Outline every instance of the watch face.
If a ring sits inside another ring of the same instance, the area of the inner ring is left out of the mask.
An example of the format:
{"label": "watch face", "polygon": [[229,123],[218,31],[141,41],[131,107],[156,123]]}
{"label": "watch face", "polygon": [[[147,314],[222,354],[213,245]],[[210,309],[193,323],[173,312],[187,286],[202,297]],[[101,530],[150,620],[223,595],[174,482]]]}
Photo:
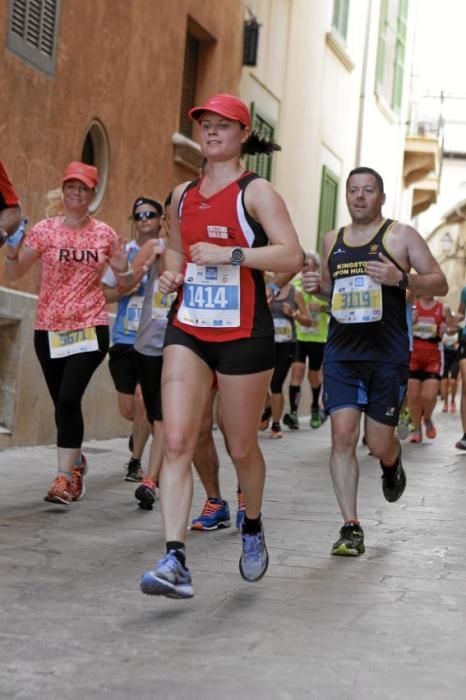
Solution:
{"label": "watch face", "polygon": [[231,254],[231,259],[232,263],[236,263],[237,264],[241,263],[244,259],[244,254],[241,248],[237,247],[232,249]]}

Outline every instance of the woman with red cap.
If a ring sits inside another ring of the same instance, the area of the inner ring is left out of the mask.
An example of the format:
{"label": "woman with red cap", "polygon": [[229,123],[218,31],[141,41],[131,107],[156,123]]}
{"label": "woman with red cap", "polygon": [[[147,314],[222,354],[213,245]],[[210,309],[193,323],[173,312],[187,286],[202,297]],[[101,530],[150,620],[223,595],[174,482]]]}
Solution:
{"label": "woman with red cap", "polygon": [[6,259],[6,275],[12,282],[25,274],[36,261],[40,261],[41,277],[35,331],[35,349],[56,411],[58,473],[45,497],[46,501],[67,505],[84,495],[84,477],[87,467],[85,458],[80,455],[84,429],[81,402],[85,390],[94,372],[102,361],[109,347],[109,322],[101,280],[103,271],[113,254],[112,265],[117,273],[127,266],[127,258],[121,251],[116,233],[108,225],[89,216],[89,207],[94,197],[98,179],[97,168],[77,161],[67,166],[63,178],[61,212],[34,225],[26,235],[23,245],[13,249]]}
{"label": "woman with red cap", "polygon": [[177,598],[190,598],[193,594],[191,576],[186,564],[184,543],[192,496],[191,462],[203,413],[212,386],[212,371],[217,375],[220,412],[230,455],[235,465],[246,505],[242,531],[241,575],[248,581],[258,581],[269,566],[261,517],[265,464],[257,440],[257,430],[274,363],[274,328],[265,293],[264,271],[295,273],[302,267],[303,253],[283,200],[268,182],[245,170],[240,157],[246,154],[269,153],[279,148],[252,131],[248,107],[235,96],[223,94],[212,97],[203,106],[190,110],[190,117],[199,124],[201,149],[206,161],[202,177],[194,182],[182,184],[175,189],[172,202],[172,223],[166,256],[166,268],[158,283],[163,294],[177,290],[177,299],[172,308],[165,341],[162,387],[165,433],[164,461],[160,478],[161,507],[166,539],[166,553],[153,570],[142,575],[141,588],[144,593]]}

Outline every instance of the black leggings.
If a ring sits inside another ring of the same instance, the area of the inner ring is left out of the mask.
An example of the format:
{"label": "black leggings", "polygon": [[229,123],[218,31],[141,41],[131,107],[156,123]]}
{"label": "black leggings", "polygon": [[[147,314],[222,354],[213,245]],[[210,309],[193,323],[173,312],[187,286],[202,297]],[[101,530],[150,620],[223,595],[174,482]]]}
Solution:
{"label": "black leggings", "polygon": [[296,343],[294,342],[275,343],[275,365],[271,383],[271,394],[278,394],[282,393],[283,385],[295,357]]}
{"label": "black leggings", "polygon": [[104,358],[108,350],[109,344],[109,331],[107,326],[96,326],[99,351],[80,353],[63,358],[51,358],[47,331],[39,330],[35,331],[34,341],[35,351],[42,369],[47,386],[55,407],[55,421],[57,429],[57,446],[64,448],[80,448],[82,443],[84,431],[84,425],[81,407],[81,401],[87,386],[93,374]]}

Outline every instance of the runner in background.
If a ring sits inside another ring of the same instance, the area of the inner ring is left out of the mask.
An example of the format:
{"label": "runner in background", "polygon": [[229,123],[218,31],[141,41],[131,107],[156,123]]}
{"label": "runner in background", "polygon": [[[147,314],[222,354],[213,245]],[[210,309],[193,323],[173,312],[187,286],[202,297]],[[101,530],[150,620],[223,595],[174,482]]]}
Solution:
{"label": "runner in background", "polygon": [[[109,267],[103,276],[104,292],[108,303],[117,302],[117,310],[112,332],[112,345],[109,351],[109,368],[117,393],[120,414],[127,420],[132,422],[130,445],[131,457],[126,467],[125,480],[132,482],[138,482],[143,480],[143,471],[141,465],[141,458],[151,431],[139,386],[137,366],[134,351],[134,344],[139,324],[147,280],[147,274],[143,273],[140,283],[134,288],[128,291],[117,286],[117,279]],[[162,205],[154,199],[140,196],[133,202],[131,218],[136,236],[124,246],[131,264],[141,247],[148,241],[159,237],[161,229]]]}
{"label": "runner in background", "polygon": [[57,430],[57,475],[45,497],[46,501],[67,505],[80,499],[85,491],[84,478],[87,468],[86,460],[81,454],[84,426],[81,403],[84,392],[93,374],[105,356],[109,343],[109,322],[101,280],[102,274],[109,260],[115,272],[123,272],[127,266],[127,256],[119,243],[116,233],[106,224],[91,217],[88,212],[99,180],[96,167],[73,161],[65,169],[62,187],[61,213],[39,222],[29,230],[22,245],[6,258],[6,275],[9,280],[14,281],[26,273],[36,261],[40,261],[41,275],[34,342],[37,355],[54,405]]}

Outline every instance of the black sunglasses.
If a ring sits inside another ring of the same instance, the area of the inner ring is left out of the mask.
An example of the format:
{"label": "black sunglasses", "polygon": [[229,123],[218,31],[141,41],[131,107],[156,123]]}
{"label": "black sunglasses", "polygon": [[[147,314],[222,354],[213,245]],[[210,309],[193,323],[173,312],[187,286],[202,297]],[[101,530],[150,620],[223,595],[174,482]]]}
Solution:
{"label": "black sunglasses", "polygon": [[142,211],[144,212],[139,212],[134,214],[134,219],[137,221],[142,221],[145,219],[153,219],[159,217],[158,213],[157,213],[153,211]]}

